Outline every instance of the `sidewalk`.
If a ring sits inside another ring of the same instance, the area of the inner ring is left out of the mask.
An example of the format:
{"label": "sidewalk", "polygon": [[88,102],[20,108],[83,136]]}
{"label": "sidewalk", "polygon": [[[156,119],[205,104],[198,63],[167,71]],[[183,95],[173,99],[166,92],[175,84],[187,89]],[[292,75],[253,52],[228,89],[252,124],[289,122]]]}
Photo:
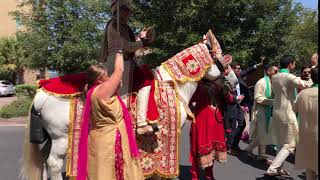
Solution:
{"label": "sidewalk", "polygon": [[[9,118],[0,118],[0,126],[25,126],[27,121],[30,118],[27,116],[23,117],[19,117]],[[0,100],[0,108],[11,103],[17,99],[17,97],[15,96],[11,97],[1,97]]]}
{"label": "sidewalk", "polygon": [[0,118],[0,126],[26,126],[26,123],[29,117],[27,116],[23,117],[19,117],[9,118]]}

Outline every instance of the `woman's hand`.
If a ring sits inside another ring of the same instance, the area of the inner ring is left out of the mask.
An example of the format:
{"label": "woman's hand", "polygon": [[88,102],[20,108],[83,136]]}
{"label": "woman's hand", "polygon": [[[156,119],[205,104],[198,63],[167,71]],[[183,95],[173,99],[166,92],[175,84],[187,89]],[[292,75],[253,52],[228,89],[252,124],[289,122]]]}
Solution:
{"label": "woman's hand", "polygon": [[142,42],[144,47],[150,46],[154,41],[155,37],[155,31],[153,27],[149,27],[151,28],[145,28],[141,31],[139,35],[139,38]]}
{"label": "woman's hand", "polygon": [[147,38],[147,29],[145,28],[144,27],[140,33],[139,32],[139,37],[140,39]]}

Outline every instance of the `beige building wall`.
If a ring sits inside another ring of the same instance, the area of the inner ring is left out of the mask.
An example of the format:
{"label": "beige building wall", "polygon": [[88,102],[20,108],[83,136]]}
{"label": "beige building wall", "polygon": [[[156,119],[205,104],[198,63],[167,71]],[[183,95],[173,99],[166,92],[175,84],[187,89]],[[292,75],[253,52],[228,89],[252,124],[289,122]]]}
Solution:
{"label": "beige building wall", "polygon": [[9,36],[14,35],[17,29],[16,22],[15,18],[8,14],[12,11],[14,11],[18,8],[17,7],[18,0],[0,0],[0,37],[5,37]]}
{"label": "beige building wall", "polygon": [[38,80],[45,79],[49,77],[49,74],[47,69],[40,71],[42,70],[34,70],[26,69],[24,73],[24,83],[27,84],[32,84],[36,85]]}

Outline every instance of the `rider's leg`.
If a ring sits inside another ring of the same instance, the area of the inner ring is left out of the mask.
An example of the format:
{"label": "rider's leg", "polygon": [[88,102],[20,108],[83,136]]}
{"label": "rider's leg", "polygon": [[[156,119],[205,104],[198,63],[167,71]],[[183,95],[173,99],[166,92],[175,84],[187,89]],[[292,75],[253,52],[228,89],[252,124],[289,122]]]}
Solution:
{"label": "rider's leg", "polygon": [[137,98],[137,103],[136,107],[137,115],[137,133],[140,134],[150,133],[154,131],[153,130],[152,126],[148,125],[146,119],[148,107],[148,102],[151,89],[151,86],[145,86],[138,91]]}

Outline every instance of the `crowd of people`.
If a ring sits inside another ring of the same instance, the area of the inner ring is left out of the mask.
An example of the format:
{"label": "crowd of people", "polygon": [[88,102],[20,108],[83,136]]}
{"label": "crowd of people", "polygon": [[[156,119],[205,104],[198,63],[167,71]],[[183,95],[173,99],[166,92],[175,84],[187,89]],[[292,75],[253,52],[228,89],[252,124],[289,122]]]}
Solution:
{"label": "crowd of people", "polygon": [[[311,59],[311,65],[301,67],[301,76],[299,77],[292,74],[295,68],[295,60],[293,56],[283,56],[279,62],[280,66],[273,64],[268,64],[264,63],[264,56],[260,63],[241,71],[241,65],[233,62],[231,65],[238,78],[238,84],[235,89],[231,89],[228,93],[223,93],[218,90],[207,82],[199,84],[197,91],[202,94],[207,93],[207,96],[213,98],[218,96],[223,97],[223,101],[207,100],[210,102],[205,102],[195,94],[191,103],[197,102],[195,109],[196,121],[191,125],[190,140],[191,147],[190,152],[192,165],[191,172],[193,180],[199,179],[198,167],[204,169],[206,179],[214,179],[212,169],[214,160],[220,162],[226,160],[225,153],[236,156],[244,153],[253,160],[258,160],[270,165],[265,174],[267,176],[289,176],[289,173],[283,167],[284,162],[290,153],[295,153],[297,167],[306,169],[306,180],[314,180],[318,171],[318,146],[318,65],[317,54],[315,53]],[[250,92],[246,83],[243,78],[254,71],[258,66],[264,66],[264,77],[257,81],[255,85],[253,103],[250,103]],[[243,137],[245,128],[247,123],[251,123],[250,134],[250,144],[243,150],[240,149],[239,144],[240,140],[246,140]],[[278,152],[274,160],[271,160],[266,153],[266,145],[277,147]],[[258,147],[258,155],[253,155],[253,149]],[[225,140],[220,137],[225,136]]]}
{"label": "crowd of people", "polygon": [[[267,64],[263,56],[260,63],[243,70],[240,64],[234,62],[230,65],[239,80],[234,88],[225,88],[206,80],[201,81],[189,105],[195,115],[195,121],[191,124],[190,137],[190,159],[192,164],[191,173],[193,180],[200,179],[200,169],[204,170],[206,180],[214,180],[213,167],[214,161],[223,162],[227,161],[227,153],[237,156],[245,151],[254,161],[253,148],[258,147],[257,159],[264,161],[270,165],[266,172],[267,176],[275,176],[290,175],[283,168],[283,163],[290,153],[296,153],[296,163],[298,167],[307,169],[307,180],[314,180],[317,174],[318,114],[318,57],[316,53],[312,58],[310,66],[304,66],[301,70],[301,78],[291,74],[295,67],[295,59],[291,56],[283,56],[280,61],[280,66]],[[153,84],[146,75],[144,81],[139,81],[139,73],[152,76],[152,74],[141,70],[133,60],[135,51],[148,46],[154,42],[154,31],[151,27],[144,29],[136,39],[132,30],[127,24],[128,19],[132,13],[130,6],[127,1],[120,1],[119,10],[116,5],[119,1],[113,1],[111,5],[113,17],[106,27],[104,43],[101,53],[100,60],[106,64],[107,71],[104,66],[93,65],[89,68],[88,77],[89,89],[85,106],[85,110],[90,128],[86,144],[88,151],[86,160],[81,166],[84,173],[78,175],[78,179],[100,180],[104,179],[117,180],[123,179],[138,180],[144,179],[142,170],[139,161],[138,151],[127,107],[128,103],[122,101],[120,96],[131,92],[138,92],[137,101],[137,122],[138,134],[153,133],[161,128],[154,123],[150,124],[146,119],[149,97]],[[253,103],[250,99],[251,94],[244,78],[263,65],[266,75],[255,84]],[[277,146],[278,152],[274,160],[270,160],[266,153],[266,146],[272,144]],[[239,146],[241,139],[246,140],[251,139],[250,144],[243,151]],[[231,70],[226,68],[225,73]]]}

